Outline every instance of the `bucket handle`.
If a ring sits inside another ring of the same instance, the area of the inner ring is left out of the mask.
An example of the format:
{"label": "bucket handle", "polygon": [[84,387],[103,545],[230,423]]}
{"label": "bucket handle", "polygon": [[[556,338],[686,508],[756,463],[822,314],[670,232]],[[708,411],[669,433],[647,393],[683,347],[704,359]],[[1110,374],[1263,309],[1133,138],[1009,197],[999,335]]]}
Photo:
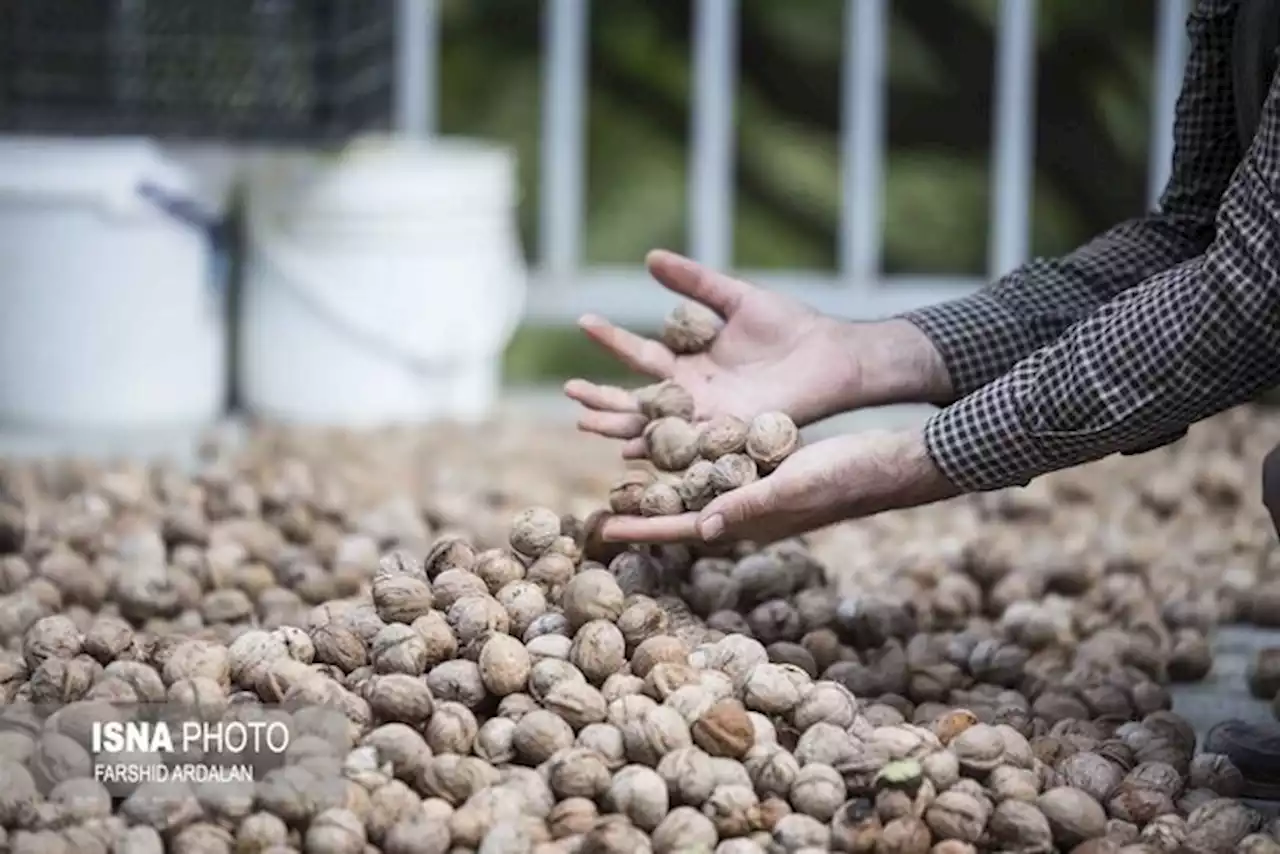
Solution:
{"label": "bucket handle", "polygon": [[207,234],[215,247],[224,246],[229,235],[229,220],[208,211],[189,198],[178,196],[149,181],[141,181],[136,188],[140,196],[171,217]]}
{"label": "bucket handle", "polygon": [[[375,331],[366,330],[351,322],[342,311],[327,304],[322,297],[297,284],[301,279],[292,272],[288,263],[281,263],[278,247],[271,246],[270,232],[255,228],[249,232],[253,235],[254,249],[276,272],[276,286],[284,288],[292,298],[317,320],[363,349],[380,355],[385,359],[400,364],[412,373],[424,379],[441,379],[461,368],[473,353],[446,356],[424,357],[391,342]],[[512,309],[493,340],[475,349],[496,349],[497,343],[513,333],[523,314],[523,299],[511,299]]]}

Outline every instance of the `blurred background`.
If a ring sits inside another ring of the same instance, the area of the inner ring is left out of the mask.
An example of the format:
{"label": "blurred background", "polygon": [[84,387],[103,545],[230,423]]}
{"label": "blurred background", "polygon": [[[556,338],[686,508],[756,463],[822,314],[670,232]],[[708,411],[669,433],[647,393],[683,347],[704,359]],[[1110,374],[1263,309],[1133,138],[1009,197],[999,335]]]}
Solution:
{"label": "blurred background", "polygon": [[[830,312],[865,320],[968,292],[1034,255],[1059,253],[1150,205],[1168,173],[1173,112],[1185,54],[1186,0],[1086,3],[1064,0],[291,0],[165,0],[8,0],[0,13],[0,217],[21,225],[0,242],[9,331],[0,335],[0,358],[39,380],[0,379],[0,422],[36,430],[176,421],[230,409],[319,422],[482,416],[504,388],[551,388],[570,376],[634,381],[572,327],[580,312],[595,311],[641,331],[655,329],[674,301],[640,269],[645,251],[663,246],[795,294]],[[134,220],[85,220],[83,194],[141,205]],[[193,319],[196,274],[212,280],[217,323]],[[130,383],[134,399],[191,399],[186,409],[116,405]],[[113,387],[111,403],[89,404],[84,387]],[[49,388],[64,388],[62,403],[48,403]]]}

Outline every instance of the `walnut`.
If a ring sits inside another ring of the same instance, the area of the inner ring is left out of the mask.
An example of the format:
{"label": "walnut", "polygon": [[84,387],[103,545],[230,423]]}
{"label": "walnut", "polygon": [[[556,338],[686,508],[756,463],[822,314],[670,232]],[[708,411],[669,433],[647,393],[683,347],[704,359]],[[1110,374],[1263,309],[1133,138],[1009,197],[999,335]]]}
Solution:
{"label": "walnut", "polygon": [[554,688],[559,684],[570,681],[585,682],[585,677],[577,667],[567,661],[555,659],[544,659],[536,662],[531,669],[528,682],[530,694],[539,702]]}
{"label": "walnut", "polygon": [[622,669],[625,664],[625,641],[620,631],[611,621],[597,619],[586,623],[575,634],[570,655],[571,662],[595,685],[600,685],[612,674]]}
{"label": "walnut", "polygon": [[791,713],[791,718],[794,725],[802,731],[819,722],[826,722],[845,728],[852,726],[858,710],[857,701],[847,689],[837,683],[828,681],[819,681],[814,684]]}
{"label": "walnut", "polygon": [[655,667],[662,664],[683,665],[687,662],[689,653],[687,646],[678,638],[668,635],[657,635],[644,641],[636,647],[632,656],[631,669],[634,675],[643,679],[648,677]]}
{"label": "walnut", "polygon": [[674,417],[689,421],[693,420],[695,413],[695,402],[691,394],[683,387],[671,380],[664,381],[636,390],[634,395],[641,412],[647,419],[654,420],[667,417]]}
{"label": "walnut", "polygon": [[723,321],[715,311],[700,303],[690,300],[684,300],[671,310],[664,319],[660,340],[675,354],[691,354],[703,352],[709,348],[723,326]]}
{"label": "walnut", "polygon": [[760,665],[751,672],[742,689],[742,699],[749,709],[766,714],[786,714],[800,704],[801,692],[801,682],[781,665]]}
{"label": "walnut", "polygon": [[711,757],[700,749],[692,746],[685,746],[667,752],[658,762],[656,770],[665,782],[675,802],[698,807],[709,797],[716,784],[716,780]]}
{"label": "walnut", "polygon": [[921,820],[914,817],[903,817],[891,821],[885,824],[875,849],[878,854],[927,854],[930,848],[931,836],[929,827]]}
{"label": "walnut", "polygon": [[711,851],[716,846],[718,835],[714,823],[707,817],[691,806],[677,806],[668,813],[653,831],[652,842],[655,854],[676,854],[680,852],[695,850]]}
{"label": "walnut", "polygon": [[810,763],[799,769],[789,790],[789,800],[796,810],[824,822],[829,822],[846,798],[846,787],[842,776],[832,767],[818,763]]}
{"label": "walnut", "polygon": [[420,815],[414,815],[397,822],[388,828],[383,837],[383,850],[388,854],[448,854],[451,839],[447,822],[430,819]]}
{"label": "walnut", "polygon": [[576,746],[592,750],[601,757],[611,771],[615,771],[626,763],[625,743],[622,732],[616,727],[607,723],[593,723],[585,725],[577,734]]}
{"label": "walnut", "polygon": [[562,800],[553,807],[547,819],[548,830],[553,839],[563,839],[567,837],[584,835],[594,827],[598,818],[598,811],[593,800],[581,797],[569,797]]}
{"label": "walnut", "polygon": [[1206,677],[1213,668],[1213,654],[1208,640],[1202,632],[1194,629],[1181,629],[1177,632],[1167,660],[1167,673],[1170,679],[1176,682],[1191,682],[1198,681]]}
{"label": "walnut", "polygon": [[563,587],[573,576],[577,572],[577,567],[571,559],[561,554],[548,552],[531,564],[526,577],[530,581],[539,585],[554,598],[559,598],[559,594]]}
{"label": "walnut", "polygon": [[560,799],[576,797],[595,799],[601,796],[611,785],[610,769],[602,757],[590,749],[572,747],[560,751],[550,759],[547,769],[547,781],[553,793]]}
{"label": "walnut", "polygon": [[935,835],[942,839],[957,839],[974,844],[980,839],[989,815],[988,803],[953,788],[938,795],[925,812],[924,819]]}
{"label": "walnut", "polygon": [[927,755],[921,762],[922,772],[935,786],[939,791],[947,789],[960,780],[959,760],[948,750]]}
{"label": "walnut", "polygon": [[488,637],[495,633],[507,633],[510,628],[510,621],[505,608],[495,599],[487,594],[475,596],[468,596],[458,600],[448,611],[446,619],[466,657],[472,658]]}
{"label": "walnut", "polygon": [[675,487],[665,483],[657,482],[646,488],[641,498],[640,505],[640,514],[649,517],[678,515],[684,512],[684,505],[679,493]]}
{"label": "walnut", "polygon": [[1057,787],[1044,792],[1037,801],[1037,807],[1049,822],[1055,843],[1060,847],[1070,847],[1103,835],[1106,831],[1107,815],[1099,803],[1082,790],[1068,787]]}
{"label": "walnut", "polygon": [[455,657],[458,647],[458,641],[444,616],[437,611],[433,611],[413,621],[411,627],[422,639],[426,652],[427,668],[430,669]]}
{"label": "walnut", "polygon": [[1002,850],[1021,851],[1052,851],[1054,846],[1052,833],[1048,820],[1033,804],[1018,800],[1007,800],[998,805],[990,817],[989,834]]}
{"label": "walnut", "polygon": [[381,673],[404,673],[415,676],[420,674],[425,670],[428,660],[426,645],[422,638],[412,627],[398,622],[383,627],[374,638],[370,646],[370,659],[375,671]]}
{"label": "walnut", "polygon": [[685,471],[675,488],[681,499],[684,508],[690,511],[701,511],[716,497],[716,491],[711,481],[716,468],[713,463],[706,460],[694,460]]}
{"label": "walnut", "polygon": [[651,707],[637,719],[631,719],[621,726],[627,755],[633,762],[653,766],[668,752],[693,744],[689,729],[684,719],[676,710],[665,706]]}
{"label": "walnut", "polygon": [[446,612],[458,601],[466,597],[487,595],[489,591],[486,583],[483,579],[469,571],[456,569],[442,571],[431,584],[435,608]]}
{"label": "walnut", "polygon": [[286,845],[289,831],[287,825],[276,815],[266,812],[255,812],[241,820],[236,832],[236,850],[245,854],[261,854],[271,848]]}
{"label": "walnut", "polygon": [[1198,807],[1188,815],[1185,849],[1192,851],[1215,851],[1234,847],[1239,841],[1260,827],[1262,819],[1258,812],[1241,802],[1225,798],[1220,798],[1208,802]]}
{"label": "walnut", "polygon": [[626,816],[639,828],[650,831],[657,827],[668,812],[668,791],[664,780],[652,769],[637,765],[629,765],[619,770],[614,776],[605,794],[604,803],[608,809]]}
{"label": "walnut", "polygon": [[483,552],[476,556],[473,573],[485,583],[489,593],[496,596],[506,585],[522,580],[525,575],[524,565],[513,555],[504,549],[494,548]]}
{"label": "walnut", "polygon": [[524,688],[532,666],[529,652],[522,643],[506,634],[493,634],[484,644],[480,654],[478,663],[482,681],[490,693],[499,697],[519,692]]}
{"label": "walnut", "polygon": [[1035,804],[1040,792],[1040,777],[1033,771],[1009,765],[1002,765],[992,770],[987,777],[986,786],[996,801],[1017,800]]}
{"label": "walnut", "polygon": [[653,474],[645,469],[629,469],[614,483],[609,492],[609,504],[612,512],[622,515],[641,515],[641,501],[646,489],[656,481]]}
{"label": "walnut", "polygon": [[308,827],[305,838],[306,850],[318,854],[362,854],[367,840],[364,823],[355,814],[345,809],[329,809],[319,814]]}
{"label": "walnut", "polygon": [[446,702],[439,704],[424,731],[426,744],[434,754],[453,753],[464,755],[471,753],[479,730],[477,719],[470,709],[458,702]]}
{"label": "walnut", "polygon": [[772,470],[795,451],[799,441],[799,432],[793,420],[783,412],[767,412],[756,416],[749,425],[745,446],[747,455],[765,470]]}
{"label": "walnut", "polygon": [[753,786],[758,795],[785,797],[789,795],[801,769],[799,763],[791,753],[776,745],[755,747],[748,752],[743,763]]}
{"label": "walnut", "polygon": [[665,472],[680,472],[687,468],[697,457],[699,430],[687,421],[678,418],[668,417],[650,422],[646,427],[643,435],[646,445],[648,458],[658,470]]}
{"label": "walnut", "polygon": [[511,547],[518,553],[530,558],[535,558],[542,555],[562,533],[560,516],[552,511],[542,507],[534,507],[525,510],[516,516],[511,525],[509,540]]}
{"label": "walnut", "polygon": [[964,730],[951,741],[950,748],[959,760],[962,771],[972,774],[980,774],[988,772],[1000,764],[1004,754],[1004,740],[1001,735],[994,727],[983,724],[976,724]]}
{"label": "walnut", "polygon": [[607,705],[601,692],[593,686],[583,681],[566,680],[555,683],[543,696],[542,701],[544,707],[557,714],[576,731],[592,724],[604,723],[607,713]]}
{"label": "walnut", "polygon": [[623,634],[629,655],[644,641],[652,637],[665,634],[669,623],[666,611],[653,600],[645,597],[628,605],[617,618],[616,625]]}
{"label": "walnut", "polygon": [[749,786],[733,785],[720,785],[713,790],[702,806],[702,812],[712,821],[721,837],[732,837],[745,835],[751,831],[754,820],[753,815],[759,802],[755,793]]}
{"label": "walnut", "polygon": [[574,734],[570,725],[553,712],[542,710],[535,710],[525,715],[518,721],[513,735],[512,744],[518,757],[529,764],[536,765],[546,761],[559,751],[571,747],[574,742]]}
{"label": "walnut", "polygon": [[375,579],[372,590],[373,601],[378,617],[385,622],[410,623],[431,610],[433,600],[431,590],[427,583],[413,577],[400,575],[394,576],[383,575]]}
{"label": "walnut", "polygon": [[1123,773],[1120,767],[1098,754],[1090,752],[1079,752],[1068,757],[1058,764],[1057,771],[1064,785],[1081,790],[1100,803],[1107,801],[1119,786],[1123,778]]}
{"label": "walnut", "polygon": [[497,591],[494,598],[507,612],[510,634],[526,641],[530,640],[530,628],[542,617],[546,616],[548,605],[545,593],[538,584],[518,579],[507,584]]}
{"label": "walnut", "polygon": [[718,458],[714,463],[714,469],[709,476],[710,485],[719,493],[731,491],[754,482],[759,479],[758,467],[754,459],[744,453],[729,453]]}
{"label": "walnut", "polygon": [[1208,789],[1223,797],[1240,797],[1244,789],[1245,780],[1243,775],[1227,756],[1218,754],[1199,754],[1191,760],[1187,783],[1187,787],[1192,788]]}
{"label": "walnut", "polygon": [[610,815],[601,818],[589,832],[582,838],[581,845],[577,850],[577,854],[644,854],[652,849],[646,834],[632,825],[623,815]]}
{"label": "walnut", "polygon": [[1158,816],[1145,826],[1140,833],[1140,841],[1154,846],[1160,851],[1176,851],[1180,849],[1185,840],[1187,832],[1187,826],[1184,818],[1171,813]]}
{"label": "walnut", "polygon": [[1253,696],[1270,701],[1280,692],[1280,647],[1269,647],[1259,651],[1249,664],[1246,675],[1247,683]]}
{"label": "walnut", "polygon": [[745,450],[749,426],[744,420],[732,415],[720,415],[713,418],[703,426],[699,439],[698,452],[701,457],[713,463],[728,454],[742,454]]}
{"label": "walnut", "polygon": [[22,652],[28,668],[33,670],[48,658],[73,659],[82,652],[82,639],[79,631],[72,620],[64,615],[58,614],[37,619],[27,630],[23,639]]}
{"label": "walnut", "polygon": [[486,691],[478,665],[474,662],[464,659],[456,659],[439,663],[426,674],[427,685],[435,699],[442,702],[455,701],[473,709],[478,708],[486,698]]}
{"label": "walnut", "polygon": [[744,757],[754,742],[754,729],[743,705],[737,699],[723,699],[710,706],[691,726],[691,734],[695,743],[710,755],[738,759]]}
{"label": "walnut", "polygon": [[[417,787],[428,796],[443,799],[455,807],[464,803],[474,795],[496,785],[500,781],[499,772],[477,757],[447,753],[434,756],[424,762]],[[403,817],[405,813],[412,812],[412,808],[406,809],[402,801],[415,796],[410,792],[406,793],[399,781],[395,780],[384,784],[374,791],[373,796],[376,804],[381,801],[389,805],[392,811]],[[378,824],[389,825],[398,820],[395,816],[386,816]]]}
{"label": "walnut", "polygon": [[624,595],[613,576],[605,569],[585,569],[572,578],[564,587],[561,599],[561,606],[572,630],[576,631],[591,620],[616,621],[623,611]]}

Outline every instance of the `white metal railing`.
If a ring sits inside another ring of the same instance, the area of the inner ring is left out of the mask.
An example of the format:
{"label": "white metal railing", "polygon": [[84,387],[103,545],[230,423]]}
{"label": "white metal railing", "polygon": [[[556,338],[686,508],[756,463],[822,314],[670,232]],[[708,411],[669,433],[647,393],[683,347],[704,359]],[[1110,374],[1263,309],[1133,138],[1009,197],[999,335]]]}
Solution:
{"label": "white metal railing", "polygon": [[[589,0],[544,0],[544,52],[539,251],[528,303],[531,322],[565,322],[585,312],[600,313],[627,325],[652,325],[674,304],[675,298],[649,281],[642,268],[586,267],[582,262]],[[885,67],[889,0],[846,0],[842,78],[841,203],[839,272],[738,273],[754,281],[792,294],[826,312],[857,318],[879,317],[971,292],[987,280],[963,276],[884,276],[881,270],[884,159]],[[738,0],[694,0],[691,167],[688,191],[690,255],[716,268],[731,269],[734,199]],[[1036,15],[1038,0],[1001,0],[996,65],[989,277],[1001,275],[1027,259],[1034,169]],[[401,17],[398,92],[400,130],[426,136],[435,130],[439,0],[399,0]],[[1172,126],[1186,52],[1184,25],[1192,0],[1158,0],[1149,177],[1150,197],[1154,202],[1167,178],[1172,156]]]}

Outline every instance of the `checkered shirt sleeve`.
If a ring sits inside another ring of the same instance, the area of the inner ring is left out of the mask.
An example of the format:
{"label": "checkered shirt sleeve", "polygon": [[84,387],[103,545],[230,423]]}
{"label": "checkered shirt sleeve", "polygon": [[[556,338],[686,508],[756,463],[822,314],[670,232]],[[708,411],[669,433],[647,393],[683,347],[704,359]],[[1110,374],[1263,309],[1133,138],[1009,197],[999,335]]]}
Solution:
{"label": "checkered shirt sleeve", "polygon": [[[927,445],[943,473],[964,491],[983,491],[1025,484],[1038,475],[1121,452],[1135,452],[1177,438],[1188,425],[1247,400],[1280,381],[1280,78],[1277,74],[1266,101],[1257,135],[1230,176],[1210,228],[1211,242],[1206,251],[1175,263],[1134,287],[1091,284],[1104,299],[1108,290],[1123,292],[1073,324],[1047,344],[1034,339],[1048,324],[1013,322],[1007,299],[989,296],[973,304],[988,306],[1023,338],[1015,343],[1000,338],[991,358],[1020,358],[1009,371],[930,418],[925,431]],[[1194,50],[1179,107],[1174,173],[1157,217],[1193,217],[1219,184],[1235,129],[1230,95],[1228,46],[1234,7],[1223,0],[1200,4],[1190,23]],[[965,334],[942,336],[969,354],[977,351],[983,314],[966,315]],[[1030,272],[1025,282],[1046,307],[1052,300]],[[1070,317],[1072,310],[1087,311],[1082,300],[1078,306],[1036,314]],[[1026,345],[1041,347],[1027,355],[1011,351]]]}
{"label": "checkered shirt sleeve", "polygon": [[963,397],[1006,373],[1020,360],[1054,340],[1113,297],[1178,264],[1203,253],[1212,239],[1216,210],[1240,155],[1232,89],[1232,38],[1237,0],[1201,0],[1187,24],[1191,47],[1177,110],[1174,153],[1170,179],[1155,212],[1116,226],[1063,258],[1034,260],[974,295],[903,315],[931,339],[947,366],[956,398]]}

